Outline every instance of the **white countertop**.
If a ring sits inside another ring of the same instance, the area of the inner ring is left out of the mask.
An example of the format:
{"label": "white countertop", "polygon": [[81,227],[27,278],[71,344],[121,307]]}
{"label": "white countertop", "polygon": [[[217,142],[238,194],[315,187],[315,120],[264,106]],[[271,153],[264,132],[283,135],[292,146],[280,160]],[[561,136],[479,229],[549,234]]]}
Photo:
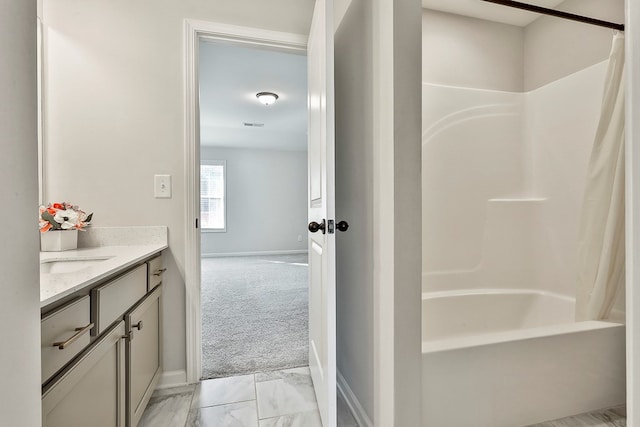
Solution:
{"label": "white countertop", "polygon": [[126,242],[122,244],[110,244],[93,247],[81,247],[77,249],[60,252],[40,252],[40,262],[71,259],[78,260],[108,258],[91,265],[71,272],[40,275],[40,304],[41,308],[59,300],[75,292],[92,285],[109,276],[135,264],[168,247],[167,243],[166,239],[152,239],[144,243],[139,240],[133,244]]}

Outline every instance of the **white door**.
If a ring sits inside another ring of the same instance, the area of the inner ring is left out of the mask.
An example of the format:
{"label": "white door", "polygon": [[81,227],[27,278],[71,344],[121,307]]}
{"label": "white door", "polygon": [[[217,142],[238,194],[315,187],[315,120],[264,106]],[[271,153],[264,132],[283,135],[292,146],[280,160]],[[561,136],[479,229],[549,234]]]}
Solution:
{"label": "white door", "polygon": [[334,146],[335,128],[334,117],[333,22],[333,0],[316,0],[308,43],[308,96],[309,118],[308,141],[309,171],[309,271],[309,354],[310,368],[320,413],[324,427],[336,427],[336,282],[335,259],[335,195]]}

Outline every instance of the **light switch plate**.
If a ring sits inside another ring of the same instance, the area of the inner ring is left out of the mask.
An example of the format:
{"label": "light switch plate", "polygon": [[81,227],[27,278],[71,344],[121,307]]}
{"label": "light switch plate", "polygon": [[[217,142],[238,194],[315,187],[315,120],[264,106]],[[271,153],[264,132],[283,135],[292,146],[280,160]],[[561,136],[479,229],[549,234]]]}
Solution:
{"label": "light switch plate", "polygon": [[171,198],[171,175],[154,175],[154,198]]}

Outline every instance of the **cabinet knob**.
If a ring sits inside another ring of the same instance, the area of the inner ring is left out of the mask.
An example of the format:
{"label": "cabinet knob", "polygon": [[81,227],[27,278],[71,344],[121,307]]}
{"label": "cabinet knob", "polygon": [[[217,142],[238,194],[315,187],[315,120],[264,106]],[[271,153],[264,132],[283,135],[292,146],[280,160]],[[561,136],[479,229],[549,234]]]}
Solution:
{"label": "cabinet knob", "polygon": [[142,330],[143,328],[143,323],[144,322],[140,321],[136,324],[132,325],[132,327],[138,329],[138,330]]}

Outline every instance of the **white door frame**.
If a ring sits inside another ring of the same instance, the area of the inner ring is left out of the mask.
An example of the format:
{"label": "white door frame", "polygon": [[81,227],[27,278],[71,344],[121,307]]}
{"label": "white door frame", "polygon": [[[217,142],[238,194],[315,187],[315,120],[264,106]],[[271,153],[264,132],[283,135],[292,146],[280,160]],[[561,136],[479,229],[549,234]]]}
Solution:
{"label": "white door frame", "polygon": [[200,220],[200,184],[199,180],[200,158],[199,89],[198,65],[199,61],[199,42],[201,38],[242,45],[249,45],[275,48],[281,51],[306,52],[307,37],[303,35],[187,19],[184,24],[184,98],[185,184],[185,267],[186,333],[186,365],[187,383],[199,382],[202,370],[201,349],[201,305],[200,228],[195,226]]}
{"label": "white door frame", "polygon": [[629,426],[640,425],[640,356],[640,339],[637,335],[640,330],[640,192],[640,187],[637,183],[640,172],[640,123],[637,119],[640,113],[640,80],[636,77],[640,71],[640,41],[637,37],[640,33],[640,5],[634,0],[626,0],[625,44],[626,48],[626,109],[625,132],[626,176],[626,290],[626,305],[627,401],[627,421]]}

